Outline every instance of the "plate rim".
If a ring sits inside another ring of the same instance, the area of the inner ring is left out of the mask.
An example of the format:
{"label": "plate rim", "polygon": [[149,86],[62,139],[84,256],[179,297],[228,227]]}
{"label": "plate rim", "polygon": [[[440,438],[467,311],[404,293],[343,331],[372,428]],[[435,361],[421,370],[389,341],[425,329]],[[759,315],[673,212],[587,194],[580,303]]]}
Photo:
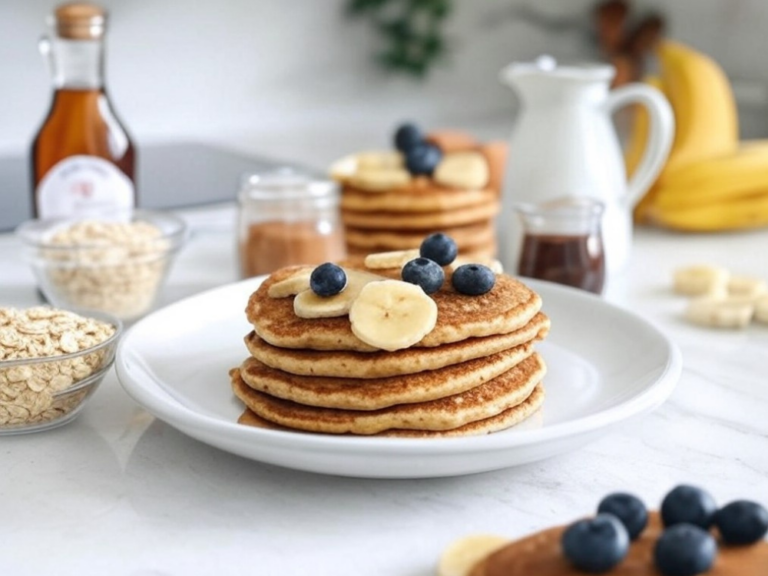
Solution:
{"label": "plate rim", "polygon": [[138,328],[160,313],[217,292],[233,290],[239,286],[252,285],[255,290],[267,276],[260,276],[220,286],[192,295],[156,310],[130,327],[119,341],[115,362],[116,373],[120,385],[131,398],[155,416],[178,429],[192,426],[216,435],[239,435],[269,442],[271,448],[290,448],[294,450],[323,450],[346,454],[363,453],[370,455],[372,448],[381,453],[417,455],[443,453],[453,454],[486,452],[527,447],[591,433],[653,410],[665,402],[671,395],[682,373],[683,361],[680,349],[656,323],[633,312],[584,291],[544,281],[522,278],[524,282],[533,288],[540,285],[571,298],[606,307],[612,312],[644,325],[664,344],[667,359],[663,370],[655,380],[630,398],[618,404],[591,414],[544,428],[520,431],[514,434],[492,434],[452,438],[398,438],[330,435],[262,429],[247,426],[198,412],[186,406],[174,398],[149,378],[149,384],[137,381],[129,371],[125,363],[131,338]]}

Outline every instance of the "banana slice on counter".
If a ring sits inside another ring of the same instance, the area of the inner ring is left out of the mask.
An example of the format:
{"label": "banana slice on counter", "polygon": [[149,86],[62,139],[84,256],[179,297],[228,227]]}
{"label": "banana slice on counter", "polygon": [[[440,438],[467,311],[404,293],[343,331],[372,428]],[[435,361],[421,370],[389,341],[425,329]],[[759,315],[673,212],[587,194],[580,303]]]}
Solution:
{"label": "banana slice on counter", "polygon": [[401,268],[411,260],[419,257],[420,253],[419,249],[413,249],[409,250],[400,250],[369,254],[364,261],[365,266],[370,269],[378,269]]}
{"label": "banana slice on counter", "polygon": [[437,576],[468,576],[473,567],[480,561],[493,552],[508,544],[510,540],[501,536],[480,534],[468,536],[454,542],[445,549],[439,560],[437,571]]}
{"label": "banana slice on counter", "polygon": [[392,351],[406,348],[418,342],[434,328],[437,318],[437,306],[434,300],[426,294],[420,286],[396,280],[369,283],[364,286],[350,308],[349,313],[352,332],[363,342],[384,350]]}
{"label": "banana slice on counter", "polygon": [[721,267],[706,265],[700,265],[676,269],[674,275],[674,291],[679,294],[694,296],[725,296],[727,293],[728,282],[730,277],[730,272],[726,269]]}
{"label": "banana slice on counter", "polygon": [[370,283],[386,280],[383,276],[356,270],[345,270],[347,277],[347,285],[339,294],[327,297],[319,296],[310,289],[299,292],[294,300],[294,311],[297,316],[308,319],[337,317],[346,315],[364,287]]}
{"label": "banana slice on counter", "polygon": [[727,286],[728,296],[736,296],[750,298],[755,300],[762,295],[768,292],[768,284],[765,280],[757,278],[745,276],[732,276],[728,282]]}
{"label": "banana slice on counter", "polygon": [[755,314],[755,305],[753,299],[742,297],[717,297],[705,296],[691,300],[685,314],[687,320],[697,325],[720,328],[744,328],[748,326]]}
{"label": "banana slice on counter", "polygon": [[768,295],[763,295],[756,300],[755,307],[755,320],[764,323],[768,323]]}
{"label": "banana slice on counter", "polygon": [[272,298],[282,298],[292,296],[309,289],[310,285],[310,277],[314,267],[307,267],[297,271],[294,275],[285,279],[270,286],[268,292],[268,296]]}

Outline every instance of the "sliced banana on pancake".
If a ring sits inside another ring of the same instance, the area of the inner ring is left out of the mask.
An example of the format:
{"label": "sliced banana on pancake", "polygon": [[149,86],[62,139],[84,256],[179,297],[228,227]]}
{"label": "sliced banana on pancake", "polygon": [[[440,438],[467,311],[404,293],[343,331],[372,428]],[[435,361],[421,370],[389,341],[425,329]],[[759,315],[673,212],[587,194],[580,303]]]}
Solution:
{"label": "sliced banana on pancake", "polygon": [[730,274],[727,269],[720,267],[708,265],[699,265],[676,269],[674,273],[674,291],[679,294],[694,296],[706,295],[717,296],[722,296],[726,295]]}
{"label": "sliced banana on pancake", "polygon": [[419,249],[404,250],[392,251],[369,254],[364,261],[365,266],[370,269],[378,269],[401,268],[411,260],[419,257],[420,253]]}
{"label": "sliced banana on pancake", "polygon": [[751,321],[755,313],[755,304],[751,299],[742,297],[714,297],[704,296],[690,301],[685,317],[692,323],[703,326],[722,328],[745,328]]}
{"label": "sliced banana on pancake", "polygon": [[365,169],[358,167],[357,172],[349,178],[348,182],[357,189],[368,192],[382,192],[407,186],[411,181],[411,175],[405,168],[399,167],[385,167],[367,168]]}
{"label": "sliced banana on pancake", "polygon": [[368,344],[384,350],[391,351],[407,348],[418,342],[434,328],[437,320],[437,304],[419,286],[396,280],[386,280],[381,282],[370,283],[364,286],[350,308],[349,313],[352,331],[359,339]]}
{"label": "sliced banana on pancake", "polygon": [[343,291],[336,295],[327,297],[319,296],[310,289],[299,292],[294,300],[294,311],[297,316],[308,319],[344,316],[350,312],[350,308],[364,287],[369,283],[386,280],[386,278],[375,274],[356,270],[345,270],[347,277],[347,284]]}
{"label": "sliced banana on pancake", "polygon": [[756,299],[768,291],[768,285],[765,280],[746,276],[732,276],[727,284],[728,295]]}
{"label": "sliced banana on pancake", "polygon": [[433,177],[436,182],[445,186],[473,190],[485,188],[489,180],[489,169],[487,161],[481,153],[473,151],[457,152],[445,155],[434,171]]}
{"label": "sliced banana on pancake", "polygon": [[454,542],[445,549],[440,558],[437,570],[437,576],[468,576],[475,565],[492,553],[504,546],[509,544],[510,540],[500,536],[479,534],[465,537]]}
{"label": "sliced banana on pancake", "polygon": [[285,279],[270,286],[268,292],[268,296],[272,298],[282,298],[296,295],[310,288],[310,277],[314,267],[307,267],[299,270],[293,275]]}
{"label": "sliced banana on pancake", "polygon": [[390,168],[402,168],[405,164],[405,160],[403,154],[398,151],[392,150],[384,150],[380,151],[375,151],[363,152],[356,155],[357,161],[358,170]]}
{"label": "sliced banana on pancake", "polygon": [[499,260],[492,258],[483,258],[475,259],[459,256],[451,263],[447,267],[453,272],[459,267],[465,264],[482,264],[486,266],[495,274],[503,274],[503,266]]}

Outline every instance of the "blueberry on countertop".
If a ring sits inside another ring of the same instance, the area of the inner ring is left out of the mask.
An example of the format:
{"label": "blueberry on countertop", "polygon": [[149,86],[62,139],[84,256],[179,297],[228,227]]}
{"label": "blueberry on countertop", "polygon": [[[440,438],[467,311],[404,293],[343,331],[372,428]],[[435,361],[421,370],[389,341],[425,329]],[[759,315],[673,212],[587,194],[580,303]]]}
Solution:
{"label": "blueberry on countertop", "polygon": [[427,143],[420,143],[410,148],[405,151],[405,159],[406,167],[412,175],[431,175],[442,159],[442,151],[435,145]]}
{"label": "blueberry on countertop", "polygon": [[694,576],[707,571],[713,566],[717,553],[717,544],[711,534],[698,526],[686,523],[680,523],[665,529],[657,541],[654,550],[654,560],[657,568],[665,576]]}
{"label": "blueberry on countertop", "polygon": [[624,559],[629,549],[629,537],[625,527],[616,517],[610,514],[599,514],[595,518],[582,520],[576,522],[567,528],[563,534],[561,542],[565,556],[577,569],[592,573],[600,573],[608,571]]}
{"label": "blueberry on countertop", "polygon": [[335,264],[329,262],[320,265],[313,270],[310,276],[310,287],[313,292],[319,296],[327,297],[335,295],[341,292],[345,287],[347,283],[347,278],[346,274],[342,268]]}
{"label": "blueberry on countertop", "polygon": [[428,258],[421,257],[412,260],[406,263],[401,272],[402,281],[418,285],[423,289],[426,294],[431,294],[438,291],[443,285],[445,278],[444,272],[440,265]]}
{"label": "blueberry on countertop", "polygon": [[434,233],[425,238],[420,247],[420,256],[432,260],[441,266],[445,266],[454,261],[458,253],[458,248],[455,241],[449,236],[443,233]]}
{"label": "blueberry on countertop", "polygon": [[424,137],[420,129],[414,123],[404,123],[397,128],[394,138],[395,147],[402,152],[405,153],[412,148],[421,143],[424,142]]}
{"label": "blueberry on countertop", "polygon": [[743,500],[739,500],[730,503],[716,512],[714,518],[714,524],[718,529],[722,538],[725,543],[735,545],[746,545],[755,543],[762,539],[768,532],[768,510],[759,504],[754,502]]}
{"label": "blueberry on countertop", "polygon": [[692,524],[707,530],[712,524],[713,518],[717,510],[716,502],[710,494],[698,487],[687,485],[679,485],[667,494],[663,500],[660,511],[663,523],[667,527],[681,523]]}
{"label": "blueberry on countertop", "polygon": [[492,270],[486,266],[479,264],[464,264],[455,270],[452,277],[452,284],[456,291],[462,294],[469,295],[481,295],[490,291],[493,287],[495,283],[495,275]]}
{"label": "blueberry on countertop", "polygon": [[626,528],[631,540],[635,540],[642,532],[645,528],[648,522],[648,514],[647,509],[643,502],[637,497],[631,494],[625,493],[614,493],[603,498],[598,507],[598,513],[608,513],[612,514],[618,518]]}

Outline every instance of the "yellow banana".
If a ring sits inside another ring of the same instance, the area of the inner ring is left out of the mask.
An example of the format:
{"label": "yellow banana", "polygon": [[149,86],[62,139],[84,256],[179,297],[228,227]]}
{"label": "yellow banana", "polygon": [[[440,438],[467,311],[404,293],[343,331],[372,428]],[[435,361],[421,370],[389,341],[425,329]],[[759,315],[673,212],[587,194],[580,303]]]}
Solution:
{"label": "yellow banana", "polygon": [[669,99],[675,115],[676,131],[673,146],[675,164],[679,165],[716,156],[726,155],[735,151],[738,143],[738,120],[735,100],[728,80],[719,65],[710,58],[680,43],[666,40],[659,44],[658,54],[664,91]]}
{"label": "yellow banana", "polygon": [[659,224],[672,228],[685,231],[709,232],[753,228],[768,225],[768,186],[763,190],[752,195],[729,201],[700,205],[677,210],[653,208],[650,214],[653,220]]}

